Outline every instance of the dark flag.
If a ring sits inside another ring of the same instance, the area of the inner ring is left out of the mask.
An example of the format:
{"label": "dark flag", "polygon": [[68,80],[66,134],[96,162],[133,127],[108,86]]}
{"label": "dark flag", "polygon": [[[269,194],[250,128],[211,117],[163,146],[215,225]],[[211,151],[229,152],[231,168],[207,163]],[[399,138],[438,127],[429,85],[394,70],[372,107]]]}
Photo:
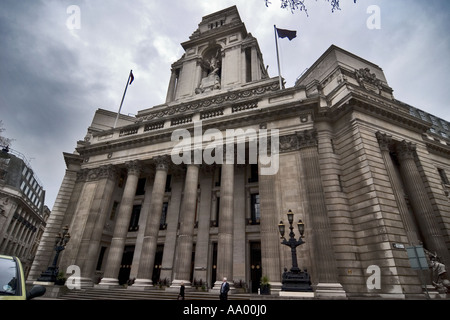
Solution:
{"label": "dark flag", "polygon": [[129,84],[131,85],[134,80],[134,76],[131,70],[130,72],[130,77],[129,75],[130,79]]}
{"label": "dark flag", "polygon": [[283,29],[276,28],[278,35],[278,37],[283,38],[287,37],[290,40],[294,39],[297,35],[297,31],[295,31]]}

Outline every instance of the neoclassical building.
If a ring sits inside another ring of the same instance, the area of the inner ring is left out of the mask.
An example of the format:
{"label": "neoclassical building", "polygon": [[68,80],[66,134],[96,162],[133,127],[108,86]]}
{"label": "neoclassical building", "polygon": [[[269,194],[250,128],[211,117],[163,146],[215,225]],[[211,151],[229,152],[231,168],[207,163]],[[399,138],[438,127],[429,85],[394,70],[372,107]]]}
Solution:
{"label": "neoclassical building", "polygon": [[39,179],[33,171],[29,162],[24,155],[17,151],[5,146],[0,152],[0,254],[15,256],[21,260],[24,269],[25,277],[30,270],[40,239],[43,234],[47,219],[50,213],[48,207],[44,205],[45,191],[42,184]]}
{"label": "neoclassical building", "polygon": [[[305,223],[304,244],[297,248],[298,266],[309,271],[316,297],[348,297],[357,296],[406,297],[423,293],[420,274],[411,268],[405,247],[422,243],[426,249],[437,254],[449,267],[450,225],[450,185],[447,177],[450,172],[450,123],[395,99],[382,69],[375,64],[333,45],[289,88],[280,88],[278,77],[269,77],[257,41],[246,29],[235,6],[204,17],[188,41],[181,43],[186,53],[173,64],[165,103],[140,111],[133,117],[122,115],[114,128],[116,113],[100,109],[96,111],[85,138],[77,143],[76,152],[64,153],[67,169],[28,280],[37,279],[51,262],[55,235],[67,224],[71,238],[60,258],[60,270],[72,265],[80,266],[82,286],[112,287],[135,279],[130,288],[151,288],[161,281],[176,289],[182,282],[188,287],[201,282],[211,289],[226,276],[233,287],[246,285],[250,292],[257,292],[261,276],[267,276],[274,291],[280,290],[283,270],[292,266],[290,249],[282,245],[278,228],[280,220],[285,221],[288,210]],[[374,266],[379,270],[378,285],[367,285]]]}

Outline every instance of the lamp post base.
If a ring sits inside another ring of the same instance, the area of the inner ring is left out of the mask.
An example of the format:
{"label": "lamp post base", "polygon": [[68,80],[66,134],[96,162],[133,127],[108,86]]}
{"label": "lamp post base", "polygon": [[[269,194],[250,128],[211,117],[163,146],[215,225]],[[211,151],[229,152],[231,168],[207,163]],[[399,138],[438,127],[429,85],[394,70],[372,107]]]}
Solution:
{"label": "lamp post base", "polygon": [[295,270],[294,273],[291,268],[291,271],[285,271],[282,276],[282,284],[281,291],[305,292],[312,292],[313,290],[311,286],[310,275],[305,271],[299,271]]}
{"label": "lamp post base", "polygon": [[59,268],[57,267],[52,266],[48,267],[46,271],[42,272],[40,277],[37,280],[37,281],[42,282],[55,282],[58,274]]}

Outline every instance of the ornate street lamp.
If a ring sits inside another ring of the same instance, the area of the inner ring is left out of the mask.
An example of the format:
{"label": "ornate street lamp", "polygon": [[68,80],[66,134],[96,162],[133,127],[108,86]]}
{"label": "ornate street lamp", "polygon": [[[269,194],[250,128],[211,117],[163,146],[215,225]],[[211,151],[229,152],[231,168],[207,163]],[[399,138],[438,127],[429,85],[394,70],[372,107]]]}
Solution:
{"label": "ornate street lamp", "polygon": [[304,233],[305,229],[304,224],[300,219],[297,224],[300,235],[299,239],[297,241],[295,238],[294,228],[293,224],[294,220],[294,214],[290,209],[287,214],[289,225],[290,232],[289,235],[289,241],[284,237],[285,233],[285,225],[281,220],[278,225],[279,231],[283,240],[281,244],[285,245],[291,248],[292,262],[292,267],[288,273],[286,267],[282,277],[282,291],[312,291],[310,277],[306,270],[302,271],[298,267],[296,247],[305,243],[302,239],[304,237]]}
{"label": "ornate street lamp", "polygon": [[70,235],[68,232],[68,226],[65,226],[62,230],[55,238],[55,244],[54,249],[56,252],[52,265],[48,267],[46,271],[42,273],[38,280],[44,282],[55,282],[59,271],[57,264],[60,252],[64,250],[66,246],[70,239]]}

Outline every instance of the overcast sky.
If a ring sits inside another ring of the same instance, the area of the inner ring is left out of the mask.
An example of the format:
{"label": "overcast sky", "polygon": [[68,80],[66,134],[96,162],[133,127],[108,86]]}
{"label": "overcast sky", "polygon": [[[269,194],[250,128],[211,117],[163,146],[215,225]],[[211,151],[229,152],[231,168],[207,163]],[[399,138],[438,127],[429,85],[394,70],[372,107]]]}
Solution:
{"label": "overcast sky", "polygon": [[[248,32],[257,38],[271,77],[277,76],[276,53],[273,26],[297,31],[298,37],[292,40],[280,39],[282,74],[289,87],[293,86],[297,77],[310,66],[333,44],[381,66],[396,98],[450,122],[450,92],[448,78],[450,74],[450,23],[448,18],[450,6],[449,0],[358,0],[356,4],[349,0],[341,0],[341,10],[331,14],[331,6],[324,0],[306,0],[309,14],[280,9],[280,0],[272,0],[268,8],[263,0],[172,0],[93,0],[87,1],[67,0],[0,0],[0,117],[6,130],[3,135],[14,140],[11,148],[24,154],[46,190],[46,205],[52,208],[65,172],[64,152],[74,152],[77,140],[83,140],[96,110],[100,107],[117,113],[130,69],[133,69],[135,80],[128,90],[121,113],[134,115],[140,110],[164,103],[170,75],[171,64],[181,58],[184,52],[180,43],[188,40],[204,16],[236,4]],[[377,5],[380,10],[380,29],[368,29],[367,22],[373,15],[366,12],[370,5]],[[67,22],[76,23],[74,12],[66,9],[75,4],[80,10],[78,29],[68,28]]]}

